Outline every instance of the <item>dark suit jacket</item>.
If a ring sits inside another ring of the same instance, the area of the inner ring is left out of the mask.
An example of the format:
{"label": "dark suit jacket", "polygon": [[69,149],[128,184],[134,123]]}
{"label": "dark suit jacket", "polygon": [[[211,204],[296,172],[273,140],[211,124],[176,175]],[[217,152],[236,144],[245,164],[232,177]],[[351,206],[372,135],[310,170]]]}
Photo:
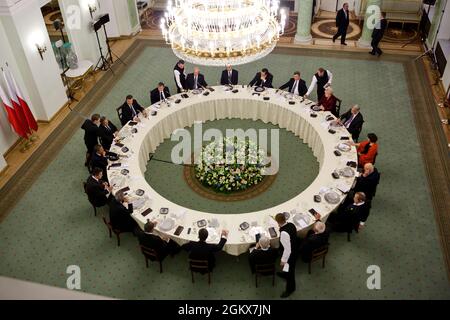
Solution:
{"label": "dark suit jacket", "polygon": [[258,265],[265,264],[270,264],[275,263],[276,260],[278,256],[278,250],[272,248],[267,249],[269,250],[255,249],[249,254],[249,262],[252,273],[255,273],[255,265],[260,264]]}
{"label": "dark suit jacket", "polygon": [[273,88],[272,82],[273,80],[273,75],[270,73],[267,74],[266,80],[263,84],[263,82],[261,79],[261,72],[258,72],[253,79],[249,84],[249,86],[260,86],[269,88]]}
{"label": "dark suit jacket", "polygon": [[[128,122],[133,120],[133,113],[131,109],[126,102],[121,106],[122,112],[122,118],[120,119],[122,126],[126,125]],[[133,103],[133,107],[136,113],[137,114],[144,111],[144,109],[134,98]]]}
{"label": "dark suit jacket", "polygon": [[222,238],[218,244],[209,244],[205,242],[192,242],[187,243],[182,246],[183,249],[190,252],[189,257],[190,259],[199,260],[207,260],[209,263],[209,267],[211,271],[215,265],[215,258],[214,253],[220,251],[224,246],[227,240],[228,239]]}
{"label": "dark suit jacket", "polygon": [[301,258],[303,262],[310,262],[312,257],[312,252],[317,249],[328,244],[329,234],[329,230],[326,229],[323,233],[319,234],[315,234],[313,230],[309,231],[305,239],[302,240],[299,249]]}
{"label": "dark suit jacket", "polygon": [[97,154],[98,153],[93,153],[91,159],[90,166],[92,169],[95,168],[99,168],[103,170],[103,179],[106,181],[108,181],[107,176],[107,170],[108,162],[108,158]]}
{"label": "dark suit jacket", "polygon": [[[161,101],[161,96],[159,91],[158,88],[153,89],[150,94],[151,103],[152,105]],[[168,87],[164,87],[164,94],[166,99],[170,97],[170,92]]]}
{"label": "dark suit jacket", "polygon": [[91,176],[87,179],[86,186],[86,192],[88,196],[89,201],[96,207],[101,207],[106,205],[108,201],[107,195],[108,193],[103,184],[103,181],[98,181],[98,182]]}
{"label": "dark suit jacket", "polygon": [[344,210],[336,214],[335,220],[335,230],[339,232],[351,232],[357,229],[360,223],[366,221],[369,215],[370,209],[368,203],[364,203],[363,205],[357,206],[353,204],[348,205]]}
{"label": "dark suit jacket", "polygon": [[100,142],[103,147],[105,150],[109,150],[113,142],[114,138],[114,133],[118,131],[117,127],[112,123],[110,121],[108,127],[109,125],[110,130],[107,129],[107,127],[101,125],[99,128],[99,132]]}
{"label": "dark suit jacket", "polygon": [[349,21],[350,15],[349,11],[347,11],[347,19],[344,12],[344,9],[342,8],[337,12],[336,21],[336,26],[341,29],[345,29],[348,27],[350,20]]}
{"label": "dark suit jacket", "polygon": [[[297,93],[301,96],[303,96],[307,93],[308,89],[306,85],[306,82],[302,79],[299,80],[299,81]],[[293,87],[295,82],[294,78],[291,78],[289,81],[280,87],[281,90],[288,88],[288,91],[291,92],[292,88]]]}
{"label": "dark suit jacket", "polygon": [[238,83],[238,71],[233,69],[232,70],[231,79],[231,83],[229,83],[228,75],[228,71],[227,70],[223,70],[222,72],[221,79],[221,85],[229,85],[227,84],[233,85],[237,85]]}
{"label": "dark suit jacket", "polygon": [[134,230],[137,225],[131,215],[133,212],[133,205],[128,203],[128,208],[124,207],[122,203],[118,202],[115,198],[112,198],[109,204],[110,222],[114,229],[117,229],[123,232],[129,232]]}
{"label": "dark suit jacket", "polygon": [[[353,120],[348,129],[348,130],[352,135],[354,140],[357,140],[362,129],[362,128],[364,121],[362,114],[359,112],[358,114]],[[340,119],[341,119],[343,124],[350,119],[351,119],[352,115],[351,110],[350,110],[345,113],[341,115]]]}
{"label": "dark suit jacket", "polygon": [[[194,88],[194,75],[195,74],[191,73],[187,75],[186,81],[186,85],[189,90],[193,90]],[[207,84],[204,78],[204,75],[199,73],[197,83],[198,88],[205,87],[207,87]]]}
{"label": "dark suit jacket", "polygon": [[160,259],[163,260],[169,253],[168,242],[165,241],[158,236],[153,234],[145,233],[145,232],[141,230],[138,234],[138,238],[140,245],[147,247],[156,251]]}
{"label": "dark suit jacket", "polygon": [[381,40],[384,34],[384,33],[387,28],[387,20],[385,19],[381,19],[380,23],[380,27],[382,28],[378,29],[374,28],[372,34],[372,38],[375,40]]}
{"label": "dark suit jacket", "polygon": [[380,179],[380,175],[377,169],[375,168],[374,172],[369,175],[366,177],[361,176],[357,178],[357,180],[354,188],[354,192],[364,192],[368,200],[372,199],[375,193],[377,186],[379,183]]}
{"label": "dark suit jacket", "polygon": [[90,153],[93,152],[93,148],[98,144],[99,126],[98,128],[90,119],[87,119],[83,124],[81,127],[85,132],[84,137],[85,144],[89,154]]}

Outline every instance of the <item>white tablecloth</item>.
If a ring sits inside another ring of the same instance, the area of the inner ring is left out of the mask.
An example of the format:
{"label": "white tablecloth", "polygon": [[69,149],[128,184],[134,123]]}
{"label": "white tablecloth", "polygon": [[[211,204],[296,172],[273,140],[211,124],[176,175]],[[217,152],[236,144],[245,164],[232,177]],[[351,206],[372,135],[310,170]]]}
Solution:
{"label": "white tablecloth", "polygon": [[[218,86],[209,96],[189,94],[190,98],[182,99],[179,95],[172,97],[172,101],[178,98],[182,100],[180,104],[171,103],[171,107],[164,106],[159,109],[157,116],[150,116],[134,127],[139,131],[133,135],[129,134],[131,127],[126,125],[120,133],[128,137],[121,142],[131,150],[125,154],[129,157],[121,160],[122,167],[109,169],[108,174],[110,179],[121,175],[121,169],[126,168],[129,172],[121,185],[114,187],[114,192],[128,185],[131,189],[129,194],[135,198],[134,191],[140,189],[144,190],[149,199],[144,207],[135,211],[132,215],[142,228],[148,219],[161,221],[166,218],[177,219],[173,229],[167,232],[158,231],[169,236],[180,244],[197,239],[198,228],[196,222],[202,219],[209,221],[216,218],[220,225],[216,229],[218,236],[207,240],[211,242],[218,242],[222,227],[230,231],[224,250],[231,255],[239,255],[247,251],[250,246],[255,243],[254,233],[267,233],[268,227],[275,227],[279,236],[277,225],[273,218],[277,213],[297,211],[310,218],[306,227],[297,226],[299,233],[303,233],[310,229],[315,220],[308,210],[313,208],[321,214],[323,222],[338,205],[328,204],[323,198],[321,203],[314,202],[314,195],[319,194],[322,188],[349,188],[353,185],[355,178],[332,178],[332,172],[345,167],[348,161],[358,161],[355,146],[348,152],[342,152],[342,156],[338,157],[333,153],[341,142],[340,137],[350,135],[345,128],[338,128],[336,134],[328,133],[328,123],[324,118],[331,113],[319,112],[317,118],[310,117],[310,100],[302,102],[298,98],[295,105],[290,105],[284,96],[272,89],[267,89],[261,96],[253,95],[253,89],[237,86],[239,93],[226,92],[224,87]],[[257,120],[277,125],[292,132],[306,142],[312,150],[320,165],[320,171],[314,182],[301,193],[292,199],[274,207],[255,212],[232,214],[217,214],[198,211],[180,206],[161,196],[148,184],[144,177],[149,156],[163,140],[169,138],[175,129],[191,126],[196,121],[219,120],[217,119],[235,118]],[[242,232],[239,227],[242,221],[254,226]],[[173,234],[179,224],[185,227],[179,237]],[[160,208],[169,208],[169,215],[159,215]],[[140,214],[148,207],[154,211],[145,217]],[[111,151],[123,154],[120,147],[113,146]],[[263,100],[263,96],[271,97],[269,101]],[[338,191],[343,202],[345,195]],[[273,241],[276,246],[277,239],[275,237]],[[191,232],[187,234],[189,227]]]}

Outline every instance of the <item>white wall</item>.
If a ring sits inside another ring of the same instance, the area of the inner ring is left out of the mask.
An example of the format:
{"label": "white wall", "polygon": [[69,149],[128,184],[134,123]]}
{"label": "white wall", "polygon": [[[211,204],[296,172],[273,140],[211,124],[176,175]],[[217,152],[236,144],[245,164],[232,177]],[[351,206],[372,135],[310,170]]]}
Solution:
{"label": "white wall", "polygon": [[100,14],[109,14],[110,18],[110,22],[106,24],[106,29],[109,37],[120,37],[121,35],[118,22],[117,17],[114,6],[114,1],[112,0],[98,0],[100,8],[99,7]]}
{"label": "white wall", "polygon": [[[11,2],[0,1],[0,62],[3,66],[7,61],[35,117],[39,120],[49,120],[67,101],[65,90],[60,75],[58,66],[54,55],[40,8],[41,2],[36,0],[23,0]],[[0,154],[4,154],[19,138],[11,129],[3,109],[0,113]],[[41,33],[47,51],[44,55],[44,61],[40,57],[36,47],[36,32]],[[2,162],[0,158],[0,170],[2,167]]]}
{"label": "white wall", "polygon": [[[1,110],[0,111],[0,170],[4,167],[4,163],[1,156],[14,144],[18,137],[12,129],[9,123],[6,113],[3,106],[0,106]],[[7,61],[11,68],[12,69],[16,69],[12,67],[15,62],[14,56],[9,46],[3,45],[0,51],[0,63],[2,67]],[[0,22],[0,43],[4,44],[8,42],[3,26]],[[0,85],[3,85],[3,77],[0,77]],[[15,80],[19,82],[19,78]],[[6,88],[3,86],[4,90]]]}

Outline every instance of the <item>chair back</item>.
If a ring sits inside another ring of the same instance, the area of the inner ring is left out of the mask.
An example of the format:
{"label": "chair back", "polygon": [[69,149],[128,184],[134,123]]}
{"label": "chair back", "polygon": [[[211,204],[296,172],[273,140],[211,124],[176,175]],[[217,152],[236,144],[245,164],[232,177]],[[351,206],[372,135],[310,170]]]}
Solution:
{"label": "chair back", "polygon": [[270,263],[268,264],[255,264],[255,273],[262,275],[272,275],[274,274],[276,269],[275,267],[275,263]]}
{"label": "chair back", "polygon": [[336,97],[336,101],[335,112],[334,117],[335,115],[338,119],[340,115],[341,106],[342,102],[342,100]]}
{"label": "chair back", "polygon": [[189,263],[190,269],[192,272],[205,273],[209,273],[209,262],[206,260],[197,260],[189,259]]}
{"label": "chair back", "polygon": [[116,107],[116,111],[119,119],[122,125],[123,125],[122,114],[122,106],[121,106],[117,108]]}
{"label": "chair back", "polygon": [[151,259],[152,260],[160,261],[158,253],[154,249],[147,247],[143,245],[140,245],[141,251],[143,254],[145,256]]}
{"label": "chair back", "polygon": [[317,248],[312,251],[312,255],[311,262],[314,261],[318,260],[322,258],[328,253],[329,246],[328,244],[321,247]]}

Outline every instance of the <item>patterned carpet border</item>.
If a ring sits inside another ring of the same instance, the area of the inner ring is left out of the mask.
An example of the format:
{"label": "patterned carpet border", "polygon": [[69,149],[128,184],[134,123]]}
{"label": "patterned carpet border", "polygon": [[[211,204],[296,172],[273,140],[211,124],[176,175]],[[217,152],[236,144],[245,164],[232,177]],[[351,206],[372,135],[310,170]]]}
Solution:
{"label": "patterned carpet border", "polygon": [[[447,143],[441,126],[439,114],[432,96],[429,82],[426,76],[425,67],[421,60],[416,61],[411,57],[403,55],[384,54],[382,59],[388,61],[402,63],[404,67],[412,103],[411,107],[417,131],[418,139],[420,144],[431,197],[433,205],[449,281],[450,281],[450,164]],[[0,191],[0,222],[3,220],[61,150],[63,145],[78,131],[82,121],[76,113],[71,113],[51,134]],[[82,114],[90,114],[105,91],[110,90],[122,74],[139,54],[148,46],[162,47],[166,45],[161,41],[155,41],[143,39],[136,39],[132,46],[126,51],[122,58],[128,65],[117,64],[113,66],[116,76],[109,72],[103,77],[76,107],[74,110]],[[366,60],[373,60],[366,52],[360,53],[314,49],[284,48],[275,48],[274,53],[328,58]]]}

